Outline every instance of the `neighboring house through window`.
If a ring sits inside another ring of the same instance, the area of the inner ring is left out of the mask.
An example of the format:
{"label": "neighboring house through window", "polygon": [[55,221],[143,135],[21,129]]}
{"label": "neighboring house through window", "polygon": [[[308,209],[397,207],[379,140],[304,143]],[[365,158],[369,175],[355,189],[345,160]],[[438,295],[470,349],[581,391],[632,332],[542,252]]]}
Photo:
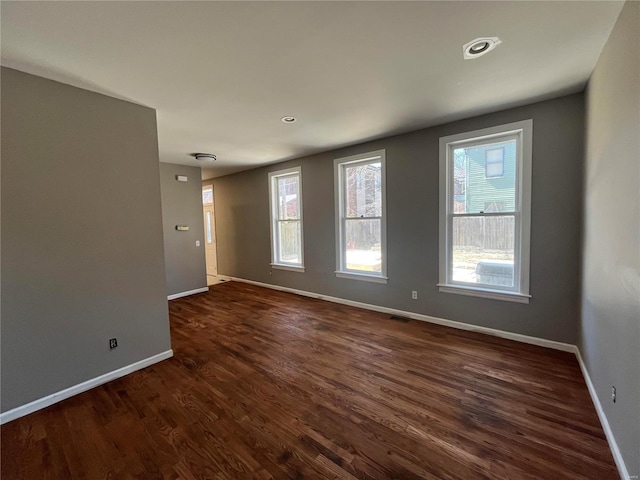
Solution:
{"label": "neighboring house through window", "polygon": [[270,210],[271,214],[271,247],[272,255],[271,264],[273,268],[297,271],[304,271],[303,232],[301,166],[269,173]]}
{"label": "neighboring house through window", "polygon": [[440,138],[440,291],[529,303],[529,266],[530,204],[532,120]]}
{"label": "neighboring house through window", "polygon": [[386,214],[385,185],[385,150],[372,152],[338,159],[334,162],[336,203],[336,238],[337,261],[336,277],[351,278],[382,283],[386,283]]}

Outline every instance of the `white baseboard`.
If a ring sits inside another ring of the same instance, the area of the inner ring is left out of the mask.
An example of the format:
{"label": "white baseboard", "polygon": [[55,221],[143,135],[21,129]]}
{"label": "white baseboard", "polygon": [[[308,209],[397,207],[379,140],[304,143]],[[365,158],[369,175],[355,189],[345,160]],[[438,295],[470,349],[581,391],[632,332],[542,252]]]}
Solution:
{"label": "white baseboard", "polygon": [[234,277],[220,275],[218,276],[227,279],[287,292],[331,302],[404,317],[436,324],[463,330],[472,331],[521,342],[573,353],[575,350],[575,345],[504,331],[440,318],[417,313],[411,312],[354,301],[295,289],[287,287],[280,286]]}
{"label": "white baseboard", "polygon": [[173,356],[173,350],[168,350],[163,352],[118,369],[107,373],[73,386],[0,414],[0,425],[1,425],[44,408],[108,382],[124,376],[128,374],[164,360]]}
{"label": "white baseboard", "polygon": [[167,300],[171,300],[191,295],[199,293],[207,292],[209,291],[209,287],[204,287],[192,290],[178,293],[170,295],[167,296]]}
{"label": "white baseboard", "polygon": [[608,442],[619,473],[622,480],[630,480],[631,478],[626,467],[625,463],[614,436],[605,413],[587,369],[582,358],[579,348],[575,345],[574,350],[589,392]]}

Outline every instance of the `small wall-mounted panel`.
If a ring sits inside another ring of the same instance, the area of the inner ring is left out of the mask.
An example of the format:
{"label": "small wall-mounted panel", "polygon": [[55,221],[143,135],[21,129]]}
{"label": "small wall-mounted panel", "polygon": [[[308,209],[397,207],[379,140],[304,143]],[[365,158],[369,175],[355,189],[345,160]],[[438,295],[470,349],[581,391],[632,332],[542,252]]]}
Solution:
{"label": "small wall-mounted panel", "polygon": [[189,226],[185,225],[176,225],[176,227],[175,227],[177,231],[187,231],[189,230]]}
{"label": "small wall-mounted panel", "polygon": [[183,175],[176,175],[175,177],[178,182],[186,182],[188,181],[188,177]]}

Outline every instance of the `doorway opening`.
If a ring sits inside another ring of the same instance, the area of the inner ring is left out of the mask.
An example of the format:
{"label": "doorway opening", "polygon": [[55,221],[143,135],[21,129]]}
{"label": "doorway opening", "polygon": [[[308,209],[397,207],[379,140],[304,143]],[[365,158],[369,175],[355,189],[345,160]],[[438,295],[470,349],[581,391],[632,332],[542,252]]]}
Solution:
{"label": "doorway opening", "polygon": [[217,259],[217,248],[215,222],[215,211],[213,189],[213,185],[206,185],[202,187],[202,195],[204,226],[205,254],[207,281],[207,285],[213,285],[222,281],[218,278]]}

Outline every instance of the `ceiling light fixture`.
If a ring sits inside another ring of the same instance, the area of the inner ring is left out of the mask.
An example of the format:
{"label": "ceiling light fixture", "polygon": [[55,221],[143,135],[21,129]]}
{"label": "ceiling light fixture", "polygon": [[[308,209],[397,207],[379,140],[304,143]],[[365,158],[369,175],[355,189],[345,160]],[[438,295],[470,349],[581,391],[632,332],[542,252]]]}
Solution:
{"label": "ceiling light fixture", "polygon": [[469,42],[463,46],[463,59],[474,59],[479,57],[489,52],[495,48],[503,42],[497,37],[481,37]]}
{"label": "ceiling light fixture", "polygon": [[285,123],[294,123],[296,120],[296,118],[292,116],[283,116],[281,119],[282,122]]}
{"label": "ceiling light fixture", "polygon": [[216,155],[208,153],[196,153],[192,155],[197,159],[195,160],[204,161],[216,161],[217,159]]}

